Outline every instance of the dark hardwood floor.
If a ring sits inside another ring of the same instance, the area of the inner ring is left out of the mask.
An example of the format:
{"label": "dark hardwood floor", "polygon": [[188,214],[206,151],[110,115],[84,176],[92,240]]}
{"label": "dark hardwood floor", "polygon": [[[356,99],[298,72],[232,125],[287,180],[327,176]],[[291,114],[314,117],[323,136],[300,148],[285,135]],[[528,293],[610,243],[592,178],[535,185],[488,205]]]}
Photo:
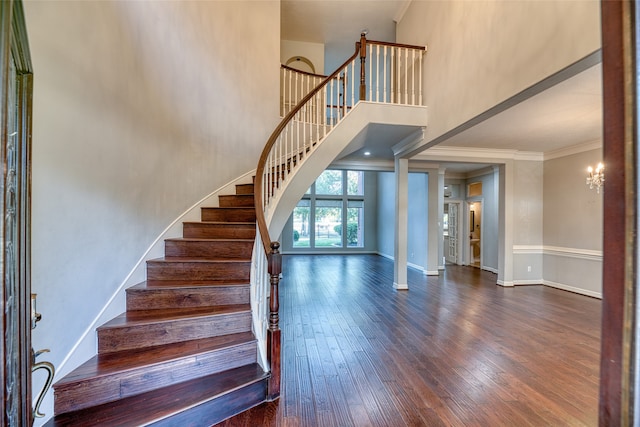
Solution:
{"label": "dark hardwood floor", "polygon": [[283,342],[282,395],[279,401],[262,405],[220,424],[224,426],[503,426],[566,426],[597,425],[601,300],[542,286],[499,287],[495,285],[496,275],[470,267],[448,266],[444,275],[428,277],[417,271],[409,270],[409,291],[393,291],[393,263],[385,258],[371,255],[330,256],[297,256],[284,256],[284,276],[280,286],[280,314]]}

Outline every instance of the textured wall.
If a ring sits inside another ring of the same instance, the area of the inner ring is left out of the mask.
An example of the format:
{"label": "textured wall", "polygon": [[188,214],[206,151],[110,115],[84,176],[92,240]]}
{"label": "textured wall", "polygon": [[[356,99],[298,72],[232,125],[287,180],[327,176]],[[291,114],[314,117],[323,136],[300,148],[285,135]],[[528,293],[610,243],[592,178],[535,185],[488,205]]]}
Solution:
{"label": "textured wall", "polygon": [[600,29],[599,1],[481,1],[413,1],[397,27],[397,42],[428,46],[423,74],[425,105],[429,105],[429,123],[425,143],[474,117],[574,62],[597,50],[600,46]]}
{"label": "textured wall", "polygon": [[544,209],[543,213],[544,279],[548,284],[573,290],[586,291],[589,295],[600,296],[602,291],[602,246],[603,202],[602,195],[591,189],[585,184],[586,168],[590,165],[594,167],[602,158],[601,148],[545,161],[544,166]]}
{"label": "textured wall", "polygon": [[[277,122],[278,108],[280,9],[277,1],[192,2],[24,2],[35,75],[33,155],[33,287],[43,319],[34,332],[34,348],[51,348],[47,358],[59,367],[68,355],[71,361],[61,366],[63,373],[95,352],[95,333],[91,325],[149,245],[171,221],[206,194],[255,167],[260,150]],[[86,330],[92,339],[73,352],[74,346]],[[52,411],[48,401],[43,409],[50,416]],[[118,295],[122,309],[125,295]],[[106,318],[119,313],[104,313]]]}

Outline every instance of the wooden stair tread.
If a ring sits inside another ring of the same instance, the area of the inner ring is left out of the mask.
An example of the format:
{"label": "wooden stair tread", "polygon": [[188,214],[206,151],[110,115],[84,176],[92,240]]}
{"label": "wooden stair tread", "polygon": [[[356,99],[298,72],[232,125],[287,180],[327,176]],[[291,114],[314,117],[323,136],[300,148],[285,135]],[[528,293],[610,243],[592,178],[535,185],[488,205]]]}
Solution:
{"label": "wooden stair tread", "polygon": [[188,257],[164,257],[150,260],[147,262],[156,263],[160,263],[164,262],[169,263],[183,263],[187,262],[192,263],[234,263],[241,264],[246,263],[251,261],[248,259],[228,259],[224,258],[214,259],[208,259]]}
{"label": "wooden stair tread", "polygon": [[248,285],[250,281],[227,280],[223,279],[217,280],[192,280],[188,279],[174,280],[155,280],[147,280],[136,285],[134,287],[145,284],[148,287],[153,288],[180,287],[217,286]]}
{"label": "wooden stair tread", "polygon": [[212,241],[219,242],[241,242],[245,243],[249,242],[253,243],[256,239],[236,238],[207,238],[185,237],[180,237],[176,238],[168,238],[164,241],[192,242],[190,241],[197,242],[208,242]]}
{"label": "wooden stair tread", "polygon": [[[58,415],[51,419],[45,426],[51,427],[74,426],[101,426],[105,425],[118,426],[139,426],[159,422],[188,408],[192,408],[221,397],[240,388],[266,380],[268,376],[257,363],[219,373],[191,380],[101,405]],[[260,402],[248,402],[246,409]],[[216,414],[210,414],[213,420]]]}
{"label": "wooden stair tread", "polygon": [[240,226],[238,225],[247,226],[255,226],[256,224],[255,222],[245,221],[186,221],[182,224],[194,224],[198,225],[202,224],[209,225],[235,226]]}
{"label": "wooden stair tread", "polygon": [[188,308],[148,310],[138,310],[125,312],[97,328],[98,331],[113,328],[117,328],[156,323],[201,317],[217,316],[236,313],[251,312],[250,304],[235,305]]}
{"label": "wooden stair tread", "polygon": [[251,285],[247,282],[228,282],[206,281],[144,281],[128,288],[127,291],[161,290],[174,289],[189,289],[191,288],[196,289],[206,287],[246,287]]}
{"label": "wooden stair tread", "polygon": [[255,207],[243,206],[219,206],[215,207],[202,207],[201,210],[217,210],[215,209],[224,210],[240,210],[255,211]]}
{"label": "wooden stair tread", "polygon": [[117,372],[130,371],[143,367],[147,367],[164,362],[198,355],[240,344],[257,341],[252,332],[239,333],[188,341],[179,342],[152,347],[101,354],[95,356],[54,384],[56,388],[90,378],[106,376]]}

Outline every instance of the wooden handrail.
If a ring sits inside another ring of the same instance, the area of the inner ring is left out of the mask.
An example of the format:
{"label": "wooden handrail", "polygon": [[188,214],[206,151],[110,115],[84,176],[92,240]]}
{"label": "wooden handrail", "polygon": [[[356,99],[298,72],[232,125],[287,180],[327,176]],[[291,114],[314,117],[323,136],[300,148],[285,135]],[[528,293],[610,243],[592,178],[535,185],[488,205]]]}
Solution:
{"label": "wooden handrail", "polygon": [[288,124],[311,98],[312,98],[321,90],[334,78],[339,74],[341,70],[345,67],[358,56],[360,49],[359,41],[356,45],[356,52],[330,75],[324,79],[321,83],[304,97],[281,121],[271,135],[264,148],[259,159],[256,171],[254,187],[257,189],[254,192],[254,198],[258,228],[261,236],[264,249],[267,256],[271,251],[271,242],[264,214],[264,202],[261,190],[264,184],[263,179],[267,158],[278,137]]}
{"label": "wooden handrail", "polygon": [[406,44],[402,44],[391,42],[376,41],[372,40],[367,40],[367,44],[374,44],[393,47],[412,49],[419,50],[426,50],[425,46],[412,45]]}
{"label": "wooden handrail", "polygon": [[[266,259],[266,267],[258,275],[262,283],[269,276],[269,317],[266,331],[267,359],[271,370],[266,399],[273,400],[280,396],[280,374],[281,332],[279,326],[279,283],[282,270],[282,257],[279,251],[280,243],[271,239],[265,217],[265,202],[269,203],[275,189],[280,187],[285,178],[308,152],[322,142],[319,129],[322,125],[324,139],[327,127],[333,128],[356,104],[355,89],[359,79],[359,101],[366,99],[366,71],[367,44],[383,46],[369,51],[370,82],[369,97],[371,102],[388,102],[407,105],[422,105],[421,78],[416,79],[416,75],[421,77],[421,61],[416,69],[409,65],[407,52],[412,49],[411,64],[415,61],[417,51],[425,51],[426,47],[384,42],[367,41],[364,32],[355,46],[355,53],[330,75],[326,77],[293,69],[282,64],[282,68],[316,78],[323,77],[322,82],[305,95],[284,117],[272,133],[262,151],[257,165],[254,186],[254,200],[256,212],[257,232],[261,239],[255,242],[254,251],[264,250],[265,257],[260,260]],[[379,50],[386,61],[388,49],[393,59],[394,51],[405,50],[405,62],[401,65],[400,58],[394,63],[392,58],[382,69],[378,70]],[[279,141],[281,137],[286,139],[290,124],[296,127],[296,144],[284,147]],[[356,76],[355,60],[360,55],[360,77]],[[347,101],[347,81],[351,81],[351,100]],[[321,109],[332,111],[330,117],[326,117],[326,110],[320,121]],[[311,126],[315,126],[317,139],[313,139]],[[389,70],[390,87],[387,91],[387,70]],[[394,86],[395,75],[403,78]],[[308,129],[310,138],[308,146],[305,135]],[[375,61],[377,67],[371,72],[371,65]],[[337,80],[338,89],[334,89],[334,80]],[[418,92],[417,102],[415,96],[416,85]],[[375,85],[375,98],[371,93]],[[309,103],[320,95],[314,104]],[[375,84],[370,78],[376,76]],[[351,65],[351,74],[347,72]],[[337,99],[334,103],[334,93]]]}
{"label": "wooden handrail", "polygon": [[312,77],[325,78],[328,76],[320,74],[315,74],[310,72],[302,71],[283,64],[281,64],[281,68],[291,71],[295,72]]}

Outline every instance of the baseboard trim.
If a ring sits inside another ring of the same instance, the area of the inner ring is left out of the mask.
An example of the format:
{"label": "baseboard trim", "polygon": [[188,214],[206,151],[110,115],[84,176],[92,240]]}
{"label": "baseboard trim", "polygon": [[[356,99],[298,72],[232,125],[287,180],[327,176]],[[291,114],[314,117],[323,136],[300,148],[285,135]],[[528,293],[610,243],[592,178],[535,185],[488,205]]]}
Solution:
{"label": "baseboard trim", "polygon": [[543,280],[543,285],[550,287],[559,289],[591,297],[599,299],[602,299],[602,293],[600,292],[591,291],[564,284],[547,280]]}
{"label": "baseboard trim", "polygon": [[515,287],[516,286],[521,286],[538,285],[542,285],[544,284],[542,279],[517,279],[513,281]]}
{"label": "baseboard trim", "polygon": [[401,284],[394,282],[393,284],[393,288],[397,290],[407,290],[409,289],[408,284]]}
{"label": "baseboard trim", "polygon": [[502,280],[498,280],[497,283],[497,285],[504,287],[514,287],[514,282],[512,281],[506,281],[506,282]]}
{"label": "baseboard trim", "polygon": [[416,264],[411,263],[407,263],[407,266],[411,268],[415,269],[419,271],[421,271],[425,274],[427,273],[423,267]]}

